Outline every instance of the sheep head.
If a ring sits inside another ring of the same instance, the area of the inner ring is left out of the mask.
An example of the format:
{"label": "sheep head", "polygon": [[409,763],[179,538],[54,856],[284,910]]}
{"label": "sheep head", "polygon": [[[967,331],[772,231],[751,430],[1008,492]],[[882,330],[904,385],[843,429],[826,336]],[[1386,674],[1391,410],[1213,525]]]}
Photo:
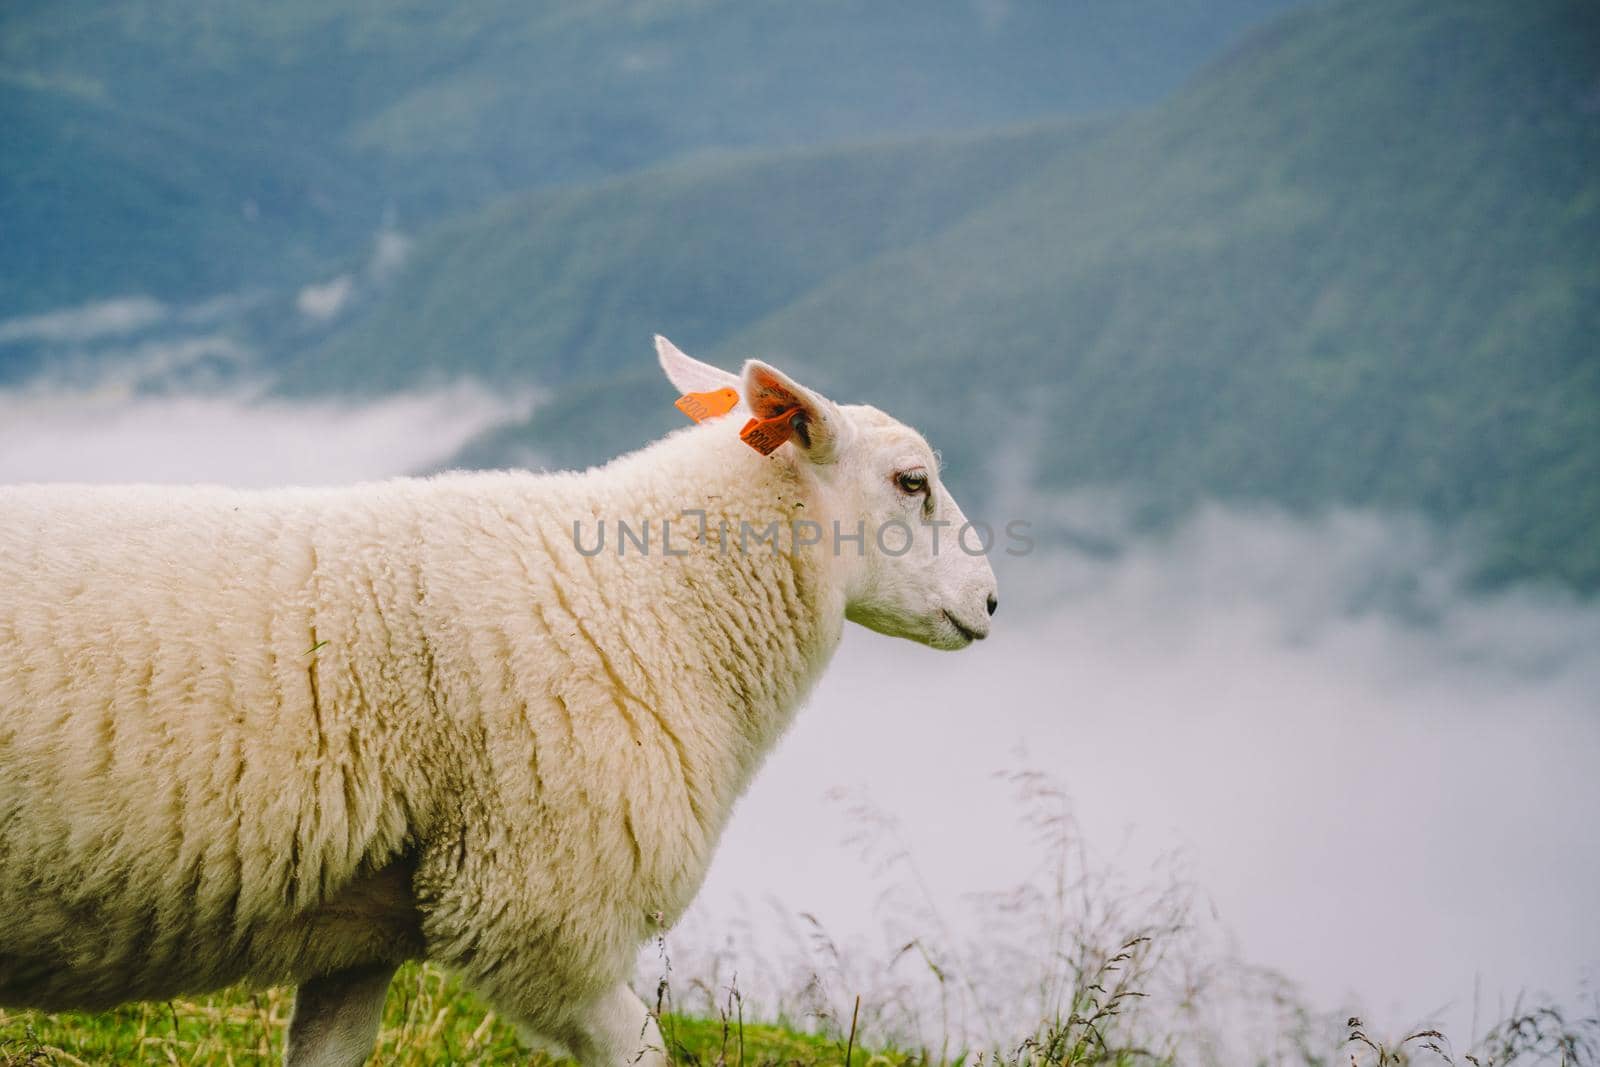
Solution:
{"label": "sheep head", "polygon": [[830,552],[845,588],[845,617],[876,631],[944,649],[958,649],[986,636],[997,602],[995,577],[984,552],[967,533],[967,518],[941,480],[938,458],[921,434],[873,406],[837,404],[762,361],[750,360],[739,376],[690,358],[661,336],[656,338],[658,357],[667,376],[684,393],[708,393],[734,388],[742,399],[732,413],[747,417],[745,440],[777,462],[795,465],[816,488],[820,513],[809,516],[823,530],[820,541],[803,550]]}

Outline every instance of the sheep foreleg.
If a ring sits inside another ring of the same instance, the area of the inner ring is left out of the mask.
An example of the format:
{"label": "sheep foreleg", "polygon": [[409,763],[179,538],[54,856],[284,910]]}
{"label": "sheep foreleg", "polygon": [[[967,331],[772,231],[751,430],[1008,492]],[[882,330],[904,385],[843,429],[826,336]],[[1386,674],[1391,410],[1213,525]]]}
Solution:
{"label": "sheep foreleg", "polygon": [[285,1052],[285,1067],[358,1067],[365,1063],[373,1048],[388,986],[395,970],[392,965],[380,964],[371,967],[347,970],[305,981],[298,987]]}
{"label": "sheep foreleg", "polygon": [[668,1063],[661,1035],[656,1022],[639,998],[626,984],[620,984],[579,1011],[568,1033],[562,1035],[565,1044],[583,1067],[665,1067]]}

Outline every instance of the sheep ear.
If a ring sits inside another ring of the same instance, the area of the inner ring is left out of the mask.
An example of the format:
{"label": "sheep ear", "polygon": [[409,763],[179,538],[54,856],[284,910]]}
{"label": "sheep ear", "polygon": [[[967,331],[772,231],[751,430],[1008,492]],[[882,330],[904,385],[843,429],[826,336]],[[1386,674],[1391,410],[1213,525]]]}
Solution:
{"label": "sheep ear", "polygon": [[657,334],[654,339],[660,365],[671,383],[683,393],[712,392],[722,388],[738,389],[741,380],[736,375],[689,357],[663,336]]}
{"label": "sheep ear", "polygon": [[743,375],[743,397],[755,420],[773,420],[787,412],[793,412],[778,429],[781,436],[792,430],[788,439],[814,463],[831,463],[837,458],[846,440],[848,427],[839,409],[833,402],[797,383],[776,369],[758,360],[750,360],[745,365]]}

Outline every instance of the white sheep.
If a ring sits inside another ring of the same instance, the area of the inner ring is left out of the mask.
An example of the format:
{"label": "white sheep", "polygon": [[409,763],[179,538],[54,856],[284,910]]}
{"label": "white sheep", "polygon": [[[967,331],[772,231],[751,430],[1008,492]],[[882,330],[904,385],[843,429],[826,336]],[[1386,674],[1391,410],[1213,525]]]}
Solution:
{"label": "white sheep", "polygon": [[[235,491],[217,488],[18,486],[0,489],[0,1004],[62,1011],[211,990],[239,981],[299,984],[285,1060],[291,1066],[360,1064],[370,1053],[389,977],[403,960],[430,959],[458,972],[507,1016],[594,1066],[664,1062],[655,1023],[627,983],[638,946],[681,914],[698,889],[731,809],[834,651],[845,619],[947,649],[985,636],[996,599],[988,561],[954,547],[962,513],[941,484],[935,455],[917,433],[871,407],[838,406],[757,361],[739,379],[656,340],[666,375],[684,391],[737,388],[745,400],[734,417],[711,418],[586,474],[458,473],[330,490]],[[790,441],[766,457],[739,437],[746,414]],[[783,544],[760,540],[777,525]]]}

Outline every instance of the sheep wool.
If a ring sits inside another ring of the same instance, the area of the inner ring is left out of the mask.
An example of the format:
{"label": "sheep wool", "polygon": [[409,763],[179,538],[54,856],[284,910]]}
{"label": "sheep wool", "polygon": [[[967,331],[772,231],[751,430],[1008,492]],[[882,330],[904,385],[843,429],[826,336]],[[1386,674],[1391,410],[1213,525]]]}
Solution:
{"label": "sheep wool", "polygon": [[[457,473],[323,490],[236,491],[224,488],[16,486],[0,489],[0,1005],[83,1010],[215,989],[237,981],[301,984],[289,1045],[290,1063],[362,1063],[393,966],[422,957],[452,968],[515,1020],[593,1063],[635,1062],[660,1039],[627,984],[637,947],[680,915],[697,890],[735,803],[839,642],[853,578],[832,552],[719,550],[718,524],[788,524],[797,512],[828,514],[832,471],[806,462],[797,444],[769,459],[740,442],[729,419],[711,420],[588,473]],[[651,529],[649,551],[615,537],[617,521]],[[705,527],[680,519],[686,508],[705,511]],[[674,518],[671,546],[661,545],[661,519]]]}

